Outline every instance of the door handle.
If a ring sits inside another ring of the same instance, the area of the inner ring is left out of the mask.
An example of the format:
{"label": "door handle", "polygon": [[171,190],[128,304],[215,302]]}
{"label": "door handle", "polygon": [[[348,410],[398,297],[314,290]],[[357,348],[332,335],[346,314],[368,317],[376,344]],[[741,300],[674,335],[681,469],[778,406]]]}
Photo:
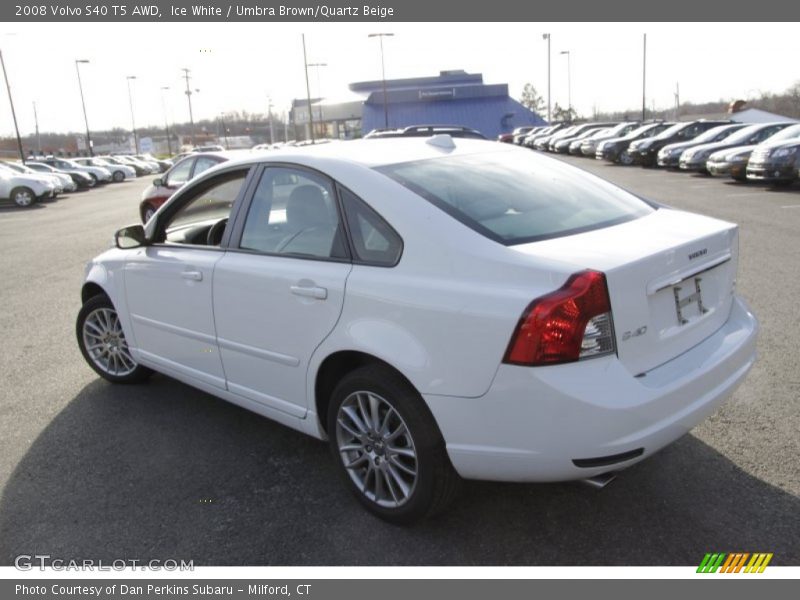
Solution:
{"label": "door handle", "polygon": [[187,280],[198,281],[202,281],[203,275],[201,271],[184,271],[181,273],[181,277]]}
{"label": "door handle", "polygon": [[323,300],[327,298],[327,289],[322,287],[310,287],[295,285],[289,286],[292,294],[303,297],[308,297]]}

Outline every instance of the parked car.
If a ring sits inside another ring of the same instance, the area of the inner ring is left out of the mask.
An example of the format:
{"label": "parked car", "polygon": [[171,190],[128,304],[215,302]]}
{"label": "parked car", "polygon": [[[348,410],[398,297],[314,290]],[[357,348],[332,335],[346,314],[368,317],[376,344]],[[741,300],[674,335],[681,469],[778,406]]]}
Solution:
{"label": "parked car", "polygon": [[569,142],[568,149],[568,154],[579,156],[583,156],[581,149],[582,144],[596,136],[602,136],[613,128],[607,127],[601,127],[596,129],[586,131]]}
{"label": "parked car", "polygon": [[143,223],[147,222],[164,202],[169,198],[188,181],[208,169],[237,155],[237,151],[193,153],[177,163],[166,173],[162,177],[156,178],[150,186],[143,192],[140,204],[140,216]]}
{"label": "parked car", "polygon": [[604,141],[624,136],[642,125],[637,121],[632,122],[626,122],[620,123],[613,127],[596,133],[583,141],[580,147],[580,151],[584,156],[595,157],[598,144]]}
{"label": "parked car", "polygon": [[21,173],[19,169],[12,164],[4,161],[0,161],[0,170],[12,175],[23,175],[32,179],[36,179],[49,184],[52,186],[52,193],[48,198],[56,198],[59,194],[63,192],[63,186],[61,183],[60,179],[56,178],[49,174],[38,173],[34,171],[31,173]]}
{"label": "parked car", "polygon": [[39,201],[55,197],[55,186],[53,182],[41,177],[17,173],[10,169],[0,168],[0,202],[9,202],[19,207],[29,207]]}
{"label": "parked car", "polygon": [[150,162],[156,164],[161,172],[165,172],[175,164],[170,159],[160,159],[155,157],[150,154],[143,154],[135,155],[135,159],[136,158],[145,162]]}
{"label": "parked car", "polygon": [[112,157],[116,162],[131,166],[135,170],[137,177],[139,177],[152,174],[157,171],[154,166],[143,162],[129,155],[112,155]]}
{"label": "parked car", "polygon": [[654,136],[664,131],[673,125],[673,123],[667,122],[652,122],[643,124],[626,135],[619,138],[614,138],[598,143],[595,159],[604,160],[625,165],[633,164],[633,158],[629,151],[629,146],[635,141]]}
{"label": "parked car", "polygon": [[86,166],[102,167],[110,171],[112,176],[112,181],[117,183],[122,182],[126,179],[136,178],[136,170],[131,166],[114,161],[108,160],[112,157],[86,157],[84,158],[76,158],[75,162],[81,165]]}
{"label": "parked car", "polygon": [[758,146],[754,145],[742,146],[713,153],[705,164],[711,175],[724,177],[731,176],[734,180],[742,182],[747,181],[746,170],[750,156],[754,150],[763,144],[775,144],[782,141],[794,140],[800,138],[800,124],[795,124],[780,131]]}
{"label": "parked car", "polygon": [[158,173],[162,172],[162,166],[154,159],[148,158],[144,158],[144,155],[128,155],[130,159],[136,160],[147,165],[152,169],[151,173]]}
{"label": "parked car", "polygon": [[770,140],[758,146],[752,153],[746,167],[746,176],[748,180],[761,181],[776,185],[789,185],[798,179],[798,168],[800,164],[800,138],[788,139],[790,140],[775,141]]}
{"label": "parked car", "polygon": [[96,183],[95,179],[85,172],[71,169],[66,170],[58,169],[48,164],[36,161],[26,160],[26,166],[35,171],[42,173],[60,173],[68,175],[76,185],[78,189],[88,189],[94,187]]}
{"label": "parked car", "polygon": [[59,157],[46,157],[40,161],[61,170],[75,170],[84,172],[93,178],[96,183],[106,183],[112,181],[112,174],[107,168],[80,164],[72,160]]}
{"label": "parked car", "polygon": [[681,155],[679,164],[680,170],[706,172],[706,162],[712,153],[718,151],[745,145],[756,145],[768,139],[781,130],[793,124],[793,122],[784,122],[780,123],[773,123],[748,125],[722,141],[710,144],[699,145],[686,151]]}
{"label": "parked car", "polygon": [[706,131],[717,126],[731,123],[731,120],[697,120],[686,122],[680,122],[652,137],[639,140],[631,143],[629,147],[629,153],[633,159],[633,164],[645,166],[656,166],[658,152],[666,145],[691,140]]}
{"label": "parked car", "polygon": [[568,153],[570,143],[581,136],[585,136],[589,132],[595,132],[600,129],[604,129],[617,124],[615,123],[596,123],[595,122],[578,125],[568,134],[553,137],[547,145],[547,150],[551,152],[560,153]]}
{"label": "parked car", "polygon": [[206,145],[201,145],[193,148],[192,152],[200,153],[209,152],[221,152],[226,150],[223,146],[215,144],[208,144]]}
{"label": "parked car", "polygon": [[547,151],[551,142],[573,134],[578,129],[578,125],[570,124],[569,126],[561,128],[556,128],[555,132],[551,132],[544,136],[539,136],[535,137],[532,146],[535,150],[543,151]]}
{"label": "parked car", "polygon": [[[457,491],[460,478],[541,482],[586,479],[601,485],[614,473],[649,457],[706,418],[732,393],[755,361],[757,322],[735,290],[739,230],[734,224],[653,204],[575,167],[506,144],[441,136],[425,139],[364,140],[263,154],[251,153],[212,168],[183,187],[147,222],[118,230],[114,247],[88,263],[75,333],[84,359],[99,375],[116,384],[142,381],[155,370],[327,442],[341,479],[368,510],[389,521],[409,522],[445,508]],[[693,476],[682,464],[684,480]]]}
{"label": "parked car", "polygon": [[439,134],[446,134],[452,137],[482,139],[486,139],[484,135],[475,129],[467,127],[455,125],[415,125],[397,129],[388,129],[374,130],[365,135],[363,139],[376,139],[402,137],[428,137]]}
{"label": "parked car", "polygon": [[21,174],[46,176],[52,179],[56,185],[55,189],[57,193],[67,192],[67,193],[76,191],[77,185],[70,176],[64,173],[56,172],[45,173],[36,171],[24,164],[18,162],[16,163],[5,163],[6,166]]}
{"label": "parked car", "polygon": [[548,126],[542,129],[530,132],[522,141],[521,145],[530,148],[535,148],[535,144],[540,138],[549,137],[561,130],[572,126],[572,123],[560,122]]}
{"label": "parked car", "polygon": [[718,142],[724,140],[740,129],[746,127],[746,124],[740,123],[731,123],[733,124],[721,125],[710,129],[691,140],[667,145],[662,148],[658,153],[657,158],[657,164],[659,167],[678,168],[680,161],[681,154],[691,148],[705,144]]}
{"label": "parked car", "polygon": [[512,141],[514,144],[521,145],[525,137],[532,133],[545,129],[547,126],[531,126],[519,127],[515,129],[512,133]]}

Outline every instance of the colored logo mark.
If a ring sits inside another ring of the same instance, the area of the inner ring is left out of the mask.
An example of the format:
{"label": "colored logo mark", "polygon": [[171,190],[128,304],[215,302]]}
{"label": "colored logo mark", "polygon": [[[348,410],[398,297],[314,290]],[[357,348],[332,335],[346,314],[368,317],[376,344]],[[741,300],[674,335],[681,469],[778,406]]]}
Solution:
{"label": "colored logo mark", "polygon": [[697,569],[697,573],[715,573],[718,571],[721,573],[763,573],[773,556],[774,553],[706,553],[702,561]]}

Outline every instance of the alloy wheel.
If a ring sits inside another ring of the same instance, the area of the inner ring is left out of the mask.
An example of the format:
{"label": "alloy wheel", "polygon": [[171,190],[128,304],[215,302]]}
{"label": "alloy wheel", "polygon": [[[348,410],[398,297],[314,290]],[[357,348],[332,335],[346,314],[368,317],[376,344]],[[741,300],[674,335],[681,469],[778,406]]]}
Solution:
{"label": "alloy wheel", "polygon": [[89,356],[97,368],[111,376],[122,377],[131,373],[138,367],[137,363],[131,355],[116,311],[110,308],[102,307],[94,310],[87,315],[82,330],[83,344]]}
{"label": "alloy wheel", "polygon": [[405,504],[413,494],[418,480],[418,457],[413,438],[407,424],[394,407],[383,397],[368,391],[358,391],[347,396],[340,406],[336,419],[336,442],[339,455],[350,479],[367,499],[384,508],[397,508]]}

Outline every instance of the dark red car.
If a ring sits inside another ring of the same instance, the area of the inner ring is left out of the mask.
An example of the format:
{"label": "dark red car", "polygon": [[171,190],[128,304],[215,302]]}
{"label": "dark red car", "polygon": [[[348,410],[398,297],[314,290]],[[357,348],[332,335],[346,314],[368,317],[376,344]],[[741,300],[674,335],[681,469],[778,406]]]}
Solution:
{"label": "dark red car", "polygon": [[151,185],[143,192],[140,207],[140,216],[143,223],[147,222],[161,205],[162,205],[179,189],[188,181],[208,169],[235,156],[236,152],[223,151],[221,152],[208,152],[191,154],[180,160],[159,178],[155,179]]}

